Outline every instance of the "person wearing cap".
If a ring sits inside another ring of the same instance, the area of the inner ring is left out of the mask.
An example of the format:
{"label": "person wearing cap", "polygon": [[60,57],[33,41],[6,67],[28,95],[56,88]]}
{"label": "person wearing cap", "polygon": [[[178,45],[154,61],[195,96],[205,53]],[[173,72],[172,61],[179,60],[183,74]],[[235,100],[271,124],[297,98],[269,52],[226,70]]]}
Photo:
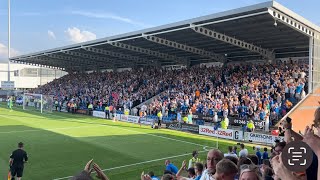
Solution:
{"label": "person wearing cap", "polygon": [[194,167],[195,163],[196,163],[200,162],[200,158],[198,158],[198,151],[193,151],[192,155],[193,157],[189,160],[188,169],[192,167]]}
{"label": "person wearing cap", "polygon": [[250,132],[254,132],[255,126],[252,120],[250,120],[247,125],[247,131]]}
{"label": "person wearing cap", "polygon": [[10,165],[11,176],[12,180],[14,180],[16,175],[18,180],[21,180],[22,176],[23,176],[24,164],[28,162],[28,156],[26,152],[26,151],[23,150],[24,145],[21,141],[19,144],[18,142],[18,149],[12,152],[11,157],[10,155],[9,167]]}

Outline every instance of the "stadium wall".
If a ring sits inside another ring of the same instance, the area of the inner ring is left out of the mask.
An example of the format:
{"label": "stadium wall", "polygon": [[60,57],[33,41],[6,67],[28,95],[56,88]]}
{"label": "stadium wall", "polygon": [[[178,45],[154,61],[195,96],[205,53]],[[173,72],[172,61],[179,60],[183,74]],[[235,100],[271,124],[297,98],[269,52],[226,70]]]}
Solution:
{"label": "stadium wall", "polygon": [[[29,89],[38,87],[39,85],[43,85],[49,82],[50,82],[56,78],[60,78],[68,73],[59,70],[44,68],[33,66],[20,64],[16,64],[12,63],[11,66],[11,70],[10,75],[11,81],[15,81],[15,88],[22,89]],[[7,63],[0,63],[0,81],[7,81]]]}

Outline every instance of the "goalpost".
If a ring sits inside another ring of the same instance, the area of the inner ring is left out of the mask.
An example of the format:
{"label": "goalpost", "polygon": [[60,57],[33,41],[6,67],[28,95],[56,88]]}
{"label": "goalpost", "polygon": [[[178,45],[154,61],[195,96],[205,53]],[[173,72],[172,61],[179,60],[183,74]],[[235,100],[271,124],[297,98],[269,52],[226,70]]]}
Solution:
{"label": "goalpost", "polygon": [[23,109],[26,110],[31,110],[40,111],[41,113],[46,112],[52,112],[53,106],[53,96],[40,94],[26,93],[24,93],[23,98]]}

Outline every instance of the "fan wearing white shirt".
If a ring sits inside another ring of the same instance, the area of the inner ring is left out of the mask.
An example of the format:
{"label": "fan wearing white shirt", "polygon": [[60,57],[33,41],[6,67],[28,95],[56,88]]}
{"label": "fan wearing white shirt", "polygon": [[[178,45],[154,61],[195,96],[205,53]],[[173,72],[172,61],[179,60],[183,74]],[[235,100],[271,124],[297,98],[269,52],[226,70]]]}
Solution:
{"label": "fan wearing white shirt", "polygon": [[226,153],[225,152],[224,157],[230,156],[238,158],[237,157],[237,153],[236,155],[233,151],[233,147],[231,146],[229,146],[228,149],[228,153]]}
{"label": "fan wearing white shirt", "polygon": [[207,168],[203,173],[200,180],[215,180],[214,175],[216,172],[216,167],[217,163],[223,159],[223,153],[218,149],[213,149],[209,151],[207,155]]}
{"label": "fan wearing white shirt", "polygon": [[247,157],[248,155],[248,150],[246,149],[245,148],[244,144],[240,144],[240,147],[241,149],[239,153],[239,158],[243,157]]}

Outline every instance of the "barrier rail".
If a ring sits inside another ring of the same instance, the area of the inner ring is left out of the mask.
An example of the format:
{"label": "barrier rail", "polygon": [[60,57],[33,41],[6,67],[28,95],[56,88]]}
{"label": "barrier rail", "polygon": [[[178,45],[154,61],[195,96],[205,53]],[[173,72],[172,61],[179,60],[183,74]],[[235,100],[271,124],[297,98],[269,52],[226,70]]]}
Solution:
{"label": "barrier rail", "polygon": [[[203,135],[219,138],[232,140],[239,141],[249,142],[260,143],[267,145],[272,145],[276,139],[283,140],[283,137],[275,136],[276,135],[267,134],[252,132],[245,132],[241,130],[229,129],[222,129],[220,128],[216,129],[212,126],[199,125],[183,123],[175,122],[168,123],[163,123],[165,128],[173,130],[188,132]],[[157,118],[153,118],[143,117],[128,115],[120,114],[116,114],[116,119],[123,122],[127,122],[137,124],[150,125],[155,124],[158,120]],[[105,112],[99,111],[93,111],[93,117],[106,118]]]}

